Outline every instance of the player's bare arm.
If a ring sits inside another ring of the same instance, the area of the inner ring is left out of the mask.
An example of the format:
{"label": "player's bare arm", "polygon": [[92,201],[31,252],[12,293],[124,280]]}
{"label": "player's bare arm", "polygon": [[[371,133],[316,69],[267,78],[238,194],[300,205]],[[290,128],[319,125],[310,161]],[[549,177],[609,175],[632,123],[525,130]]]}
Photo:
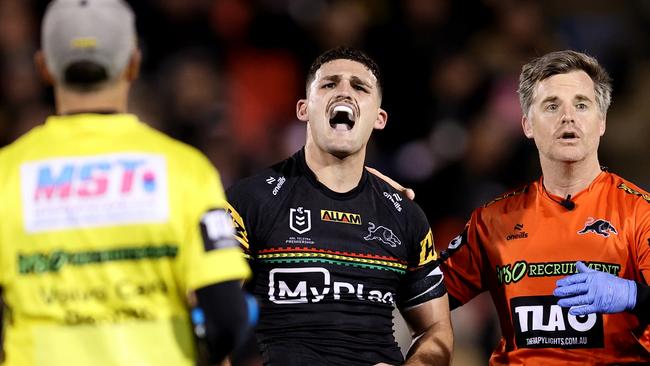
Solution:
{"label": "player's bare arm", "polygon": [[451,357],[453,350],[453,335],[449,307],[448,296],[446,293],[444,296],[431,300],[409,309],[401,312],[403,316],[410,328],[414,341],[407,354],[405,365],[413,366],[418,365],[449,365],[451,361]]}

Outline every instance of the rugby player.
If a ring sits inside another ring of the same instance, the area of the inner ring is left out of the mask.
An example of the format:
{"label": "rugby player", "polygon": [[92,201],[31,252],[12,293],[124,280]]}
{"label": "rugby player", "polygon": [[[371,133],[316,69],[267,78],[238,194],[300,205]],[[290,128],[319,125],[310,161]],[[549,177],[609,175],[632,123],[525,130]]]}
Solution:
{"label": "rugby player", "polygon": [[421,209],[383,181],[365,170],[366,147],[373,129],[384,129],[388,115],[381,107],[381,82],[377,64],[359,50],[339,48],[323,53],[314,61],[307,76],[306,98],[298,101],[296,111],[298,119],[307,124],[306,145],[288,159],[234,185],[227,192],[239,240],[250,260],[253,276],[247,287],[260,301],[260,320],[256,335],[265,365],[347,365],[402,364],[404,359],[394,339],[392,311],[396,305],[412,330],[415,340],[406,357],[406,365],[449,365],[452,348],[452,336],[447,297],[442,275],[437,265],[432,233]]}

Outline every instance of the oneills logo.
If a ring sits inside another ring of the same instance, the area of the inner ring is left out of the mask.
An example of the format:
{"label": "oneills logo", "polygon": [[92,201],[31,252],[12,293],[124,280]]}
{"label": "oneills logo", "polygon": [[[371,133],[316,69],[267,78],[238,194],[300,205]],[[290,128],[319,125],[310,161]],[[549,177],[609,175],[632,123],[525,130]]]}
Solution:
{"label": "oneills logo", "polygon": [[361,216],[358,214],[341,212],[335,211],[325,210],[321,210],[321,220],[324,221],[352,224],[357,225],[361,225]]}

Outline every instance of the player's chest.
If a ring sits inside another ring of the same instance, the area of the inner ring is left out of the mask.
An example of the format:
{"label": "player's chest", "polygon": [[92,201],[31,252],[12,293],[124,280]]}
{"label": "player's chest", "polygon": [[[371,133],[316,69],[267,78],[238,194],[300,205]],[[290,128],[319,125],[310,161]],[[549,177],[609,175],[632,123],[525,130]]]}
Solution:
{"label": "player's chest", "polygon": [[394,208],[386,205],[375,195],[362,195],[346,200],[333,199],[317,191],[306,189],[296,189],[289,198],[275,208],[273,215],[265,217],[266,234],[256,246],[260,251],[282,248],[302,248],[322,250],[328,252],[342,252],[360,253],[378,256],[389,256],[395,258],[406,258],[407,237],[398,220],[398,216],[391,212]]}

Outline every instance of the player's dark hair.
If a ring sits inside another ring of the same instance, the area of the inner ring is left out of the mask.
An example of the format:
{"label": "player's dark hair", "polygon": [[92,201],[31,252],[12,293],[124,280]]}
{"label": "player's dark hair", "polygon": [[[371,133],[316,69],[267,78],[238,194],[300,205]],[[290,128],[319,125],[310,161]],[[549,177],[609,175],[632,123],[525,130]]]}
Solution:
{"label": "player's dark hair", "polygon": [[316,73],[323,64],[340,59],[345,59],[357,62],[363,64],[374,75],[377,80],[377,86],[380,97],[382,93],[382,83],[380,70],[376,62],[365,53],[362,51],[357,49],[346,47],[338,47],[327,51],[326,51],[317,57],[310,67],[306,79],[307,89],[314,78]]}
{"label": "player's dark hair", "polygon": [[98,89],[102,86],[104,82],[108,81],[108,74],[106,69],[102,66],[90,61],[78,61],[71,64],[65,68],[63,78],[63,83],[67,89],[84,92]]}
{"label": "player's dark hair", "polygon": [[612,90],[611,79],[605,69],[600,65],[596,59],[586,54],[570,50],[563,50],[549,53],[535,59],[523,66],[519,81],[519,86],[518,91],[522,112],[527,115],[532,104],[535,90],[537,83],[557,74],[563,74],[575,71],[584,71],[594,82],[596,102],[602,115],[606,116],[607,111],[611,102],[611,94]]}

